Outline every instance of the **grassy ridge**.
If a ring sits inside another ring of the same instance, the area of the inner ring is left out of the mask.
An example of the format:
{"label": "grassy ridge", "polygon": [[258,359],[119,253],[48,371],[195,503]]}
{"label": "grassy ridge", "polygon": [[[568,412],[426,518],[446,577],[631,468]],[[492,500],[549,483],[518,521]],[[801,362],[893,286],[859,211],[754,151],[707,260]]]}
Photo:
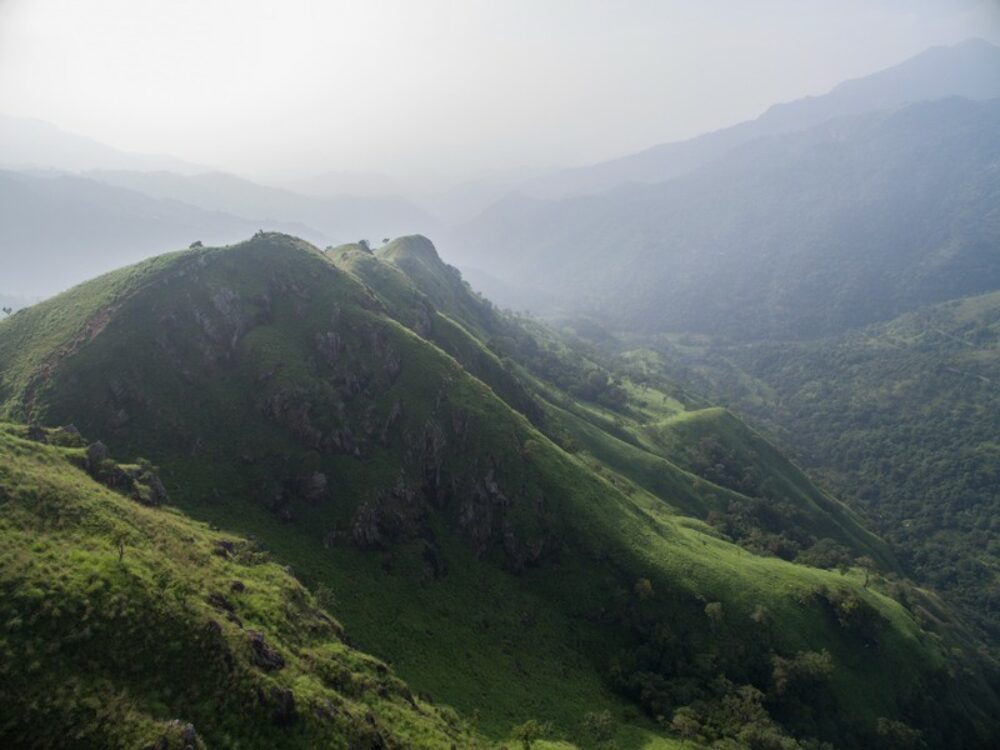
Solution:
{"label": "grassy ridge", "polygon": [[[142,747],[164,737],[171,747],[182,747],[184,725],[192,723],[200,746],[359,747],[448,747],[476,742],[474,735],[454,717],[416,700],[384,664],[346,645],[342,630],[300,583],[251,542],[213,531],[170,509],[146,507],[95,482],[79,466],[86,462],[84,450],[30,441],[24,427],[0,424],[0,535],[3,539],[0,659],[0,739],[10,747]],[[265,647],[281,658],[281,667],[261,667],[250,636],[262,633]]]}
{"label": "grassy ridge", "polygon": [[[589,747],[599,743],[590,715],[607,711],[610,737],[616,747],[671,747],[673,731],[703,742],[742,731],[714,727],[712,714],[743,686],[756,718],[745,723],[773,737],[821,737],[850,748],[872,741],[880,719],[918,723],[930,741],[937,731],[984,742],[984,715],[973,705],[949,719],[925,699],[951,692],[942,645],[893,599],[866,586],[863,572],[834,573],[748,553],[682,512],[709,508],[708,496],[736,492],[695,477],[665,457],[670,442],[645,423],[664,419],[663,406],[636,406],[623,417],[598,403],[575,400],[519,363],[508,364],[473,333],[477,323],[435,311],[424,338],[404,315],[424,303],[400,278],[382,269],[397,298],[301,242],[265,234],[241,245],[175,255],[153,282],[123,297],[97,334],[60,354],[39,387],[29,388],[36,359],[3,369],[5,410],[55,424],[71,421],[124,456],[148,456],[158,462],[173,500],[192,516],[261,540],[313,588],[336,600],[335,612],[360,647],[385,659],[416,692],[453,706],[488,738],[499,742],[528,717],[551,721],[549,736]],[[821,678],[822,711],[806,710],[783,693],[775,662],[825,652],[833,662]],[[830,525],[832,505],[752,440],[745,459],[781,473],[786,495],[801,495],[804,513]],[[566,451],[554,441],[589,432],[593,449]],[[44,323],[42,314],[28,309],[13,318],[21,330]],[[701,716],[698,730],[671,721],[682,706]],[[505,381],[527,399],[522,407],[501,397]],[[524,414],[531,404],[542,404],[541,423]],[[482,380],[463,365],[480,360]],[[101,317],[102,307],[81,314],[82,321]],[[0,347],[16,353],[0,326]],[[614,392],[591,377],[599,395]],[[543,397],[558,394],[561,412]],[[655,483],[662,468],[670,490]]]}

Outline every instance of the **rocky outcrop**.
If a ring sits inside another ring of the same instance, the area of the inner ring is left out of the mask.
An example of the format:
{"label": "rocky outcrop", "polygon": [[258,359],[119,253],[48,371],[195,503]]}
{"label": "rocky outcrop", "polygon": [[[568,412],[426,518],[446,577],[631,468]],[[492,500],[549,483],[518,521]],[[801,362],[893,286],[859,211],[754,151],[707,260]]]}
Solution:
{"label": "rocky outcrop", "polygon": [[358,458],[362,458],[362,453],[361,448],[352,431],[348,425],[344,427],[334,431],[323,440],[322,447],[327,453],[335,453],[345,455],[352,455]]}
{"label": "rocky outcrop", "polygon": [[236,545],[231,541],[223,539],[219,539],[215,541],[212,552],[215,555],[227,559],[232,558],[236,553]]}
{"label": "rocky outcrop", "polygon": [[285,666],[285,660],[277,651],[267,646],[265,639],[263,634],[257,631],[247,631],[251,650],[251,661],[257,666],[267,671],[279,670]]}
{"label": "rocky outcrop", "polygon": [[436,423],[428,422],[425,426],[423,437],[421,460],[423,467],[423,479],[422,490],[425,498],[433,505],[440,508],[446,506],[451,493],[448,490],[444,474],[445,449],[448,444],[444,433]]}
{"label": "rocky outcrop", "polygon": [[279,391],[266,397],[261,406],[264,415],[272,421],[288,429],[299,442],[306,447],[315,449],[321,448],[323,444],[323,433],[313,425],[310,417],[312,405],[299,394],[283,391]]}
{"label": "rocky outcrop", "polygon": [[387,416],[383,424],[380,434],[380,442],[384,445],[388,443],[391,431],[399,421],[403,414],[401,401],[397,398],[393,403]]}
{"label": "rocky outcrop", "polygon": [[[137,486],[134,490],[134,498],[148,505],[157,506],[161,505],[169,500],[168,494],[158,474],[151,472],[146,472],[137,479]],[[145,488],[141,487],[145,483]]]}
{"label": "rocky outcrop", "polygon": [[98,470],[101,465],[109,459],[109,451],[106,445],[100,441],[96,441],[88,446],[86,452],[87,466],[89,470],[94,471]]}
{"label": "rocky outcrop", "polygon": [[365,503],[360,506],[355,513],[352,523],[351,537],[355,544],[363,548],[374,549],[381,548],[385,543],[380,526],[380,511],[375,503]]}
{"label": "rocky outcrop", "polygon": [[324,362],[331,367],[336,366],[340,359],[343,352],[343,343],[340,335],[336,332],[331,330],[324,333],[317,333],[315,336],[315,345],[318,353]]}
{"label": "rocky outcrop", "polygon": [[312,504],[319,504],[327,498],[328,494],[328,484],[326,475],[317,471],[315,471],[298,478],[298,492],[303,499]]}
{"label": "rocky outcrop", "polygon": [[351,536],[354,543],[363,548],[383,548],[389,544],[417,536],[425,526],[427,514],[425,505],[421,501],[420,495],[409,486],[402,474],[391,489],[378,491],[375,499],[362,504],[356,512],[352,524]]}
{"label": "rocky outcrop", "polygon": [[417,305],[413,329],[417,334],[423,338],[429,338],[433,331],[433,320],[435,313],[434,307],[428,302],[424,301]]}
{"label": "rocky outcrop", "polygon": [[[155,469],[150,463],[141,459],[134,465],[120,465],[111,458],[109,448],[101,441],[96,441],[89,444],[78,464],[97,481],[110,489],[127,496],[145,505],[158,506],[170,500],[167,491]],[[78,442],[83,442],[81,437]]]}
{"label": "rocky outcrop", "polygon": [[[202,356],[203,363],[210,369],[215,369],[231,361],[236,354],[239,343],[250,330],[271,320],[273,315],[270,293],[249,297],[244,297],[229,287],[222,286],[214,289],[208,299],[208,305],[193,302],[188,309],[200,334],[194,341]],[[181,322],[175,317],[175,323]]]}

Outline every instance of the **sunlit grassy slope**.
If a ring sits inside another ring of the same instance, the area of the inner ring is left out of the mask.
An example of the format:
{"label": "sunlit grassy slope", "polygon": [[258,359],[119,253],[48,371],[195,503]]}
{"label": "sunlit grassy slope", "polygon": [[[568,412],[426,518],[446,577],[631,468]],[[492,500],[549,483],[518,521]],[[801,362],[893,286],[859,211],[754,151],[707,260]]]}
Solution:
{"label": "sunlit grassy slope", "polygon": [[[967,681],[977,698],[960,697],[939,637],[922,630],[900,604],[864,584],[862,572],[837,573],[752,554],[721,537],[701,520],[737,491],[695,475],[684,462],[691,429],[716,436],[771,481],[817,533],[830,534],[860,554],[881,555],[882,544],[757,437],[724,413],[687,414],[667,396],[655,394],[660,407],[633,403],[618,412],[575,397],[509,353],[501,341],[513,335],[481,300],[462,296],[460,281],[407,275],[411,259],[422,273],[437,268],[423,245],[409,261],[404,241],[375,257],[356,247],[326,253],[282,235],[262,235],[240,245],[174,254],[99,279],[25,311],[0,326],[0,402],[9,418],[75,426],[123,457],[145,456],[159,465],[172,499],[186,514],[235,534],[250,535],[328,602],[354,645],[387,661],[421,698],[454,707],[472,730],[497,743],[530,717],[549,722],[547,737],[589,747],[605,741],[622,748],[673,747],[671,713],[686,705],[725,705],[726,685],[751,685],[788,735],[819,737],[857,748],[874,738],[879,719],[915,724],[933,742],[936,730],[986,743],[991,694],[974,675]],[[833,659],[820,708],[806,710],[780,696],[772,660],[824,651]],[[430,709],[404,731],[446,732]],[[593,715],[608,711],[609,737],[593,733]],[[688,732],[696,742],[712,738],[705,729]],[[318,679],[305,665],[301,681]]]}
{"label": "sunlit grassy slope", "polygon": [[[382,663],[346,644],[340,625],[321,608],[308,590],[252,542],[213,530],[169,508],[146,507],[97,483],[81,468],[87,460],[83,448],[60,447],[53,433],[29,441],[27,428],[0,423],[0,579],[2,583],[0,647],[0,743],[7,747],[141,747],[164,738],[169,747],[183,747],[185,726],[191,723],[199,746],[323,747],[448,747],[477,741],[466,724],[419,701]],[[281,666],[261,667],[250,636],[261,633],[265,648],[280,656]]]}

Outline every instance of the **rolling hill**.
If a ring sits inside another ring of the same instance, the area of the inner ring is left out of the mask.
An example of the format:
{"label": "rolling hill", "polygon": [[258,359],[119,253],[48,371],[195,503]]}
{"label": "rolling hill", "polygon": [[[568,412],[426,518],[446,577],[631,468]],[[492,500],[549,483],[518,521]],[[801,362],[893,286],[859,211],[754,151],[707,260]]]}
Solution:
{"label": "rolling hill", "polygon": [[[439,724],[447,709],[409,709],[386,698],[398,713],[386,730],[425,733],[427,747],[449,732],[475,732],[488,743],[532,733],[581,747],[651,748],[725,741],[736,747],[813,747],[818,740],[848,748],[920,740],[931,746],[990,747],[995,740],[996,674],[933,595],[898,581],[891,553],[842,505],[819,489],[761,437],[723,410],[706,409],[667,386],[610,377],[599,356],[526,321],[503,315],[475,295],[423,238],[402,238],[374,254],[361,244],[322,251],[290,236],[262,232],[245,243],[173,253],[95,279],[0,322],[0,412],[21,423],[74,426],[121,457],[152,459],[172,504],[192,518],[262,545],[326,602],[356,647],[385,661],[422,701],[451,705],[463,719]],[[298,656],[295,691],[330,673],[321,661]],[[843,551],[842,570],[802,564],[818,548]],[[156,718],[183,715],[183,697],[158,691]],[[223,732],[234,715],[224,706],[198,733]],[[42,719],[31,708],[9,731]],[[16,579],[18,596],[35,590]],[[201,547],[214,543],[200,526]]]}

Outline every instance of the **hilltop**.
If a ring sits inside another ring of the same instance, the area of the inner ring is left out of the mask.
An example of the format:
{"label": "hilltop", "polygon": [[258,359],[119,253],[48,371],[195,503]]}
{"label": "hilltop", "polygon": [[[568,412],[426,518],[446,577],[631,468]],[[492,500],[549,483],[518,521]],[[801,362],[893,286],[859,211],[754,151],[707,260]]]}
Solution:
{"label": "hilltop", "polygon": [[[988,748],[995,702],[989,666],[954,637],[949,615],[928,593],[909,586],[901,597],[893,557],[847,508],[816,487],[772,446],[725,411],[705,408],[667,383],[612,373],[598,355],[524,320],[502,315],[471,292],[422,237],[402,238],[375,252],[359,245],[321,251],[293,237],[264,232],[241,244],[173,253],[109,274],[18,313],[0,325],[0,411],[20,422],[75,426],[125,459],[148,458],[156,465],[171,502],[193,519],[260,542],[310,589],[329,592],[332,611],[358,648],[383,660],[422,699],[451,706],[488,741],[505,741],[515,725],[537,718],[548,737],[591,748],[608,739],[617,747],[673,747],[681,736],[697,744],[727,738],[748,747],[807,746],[816,739],[854,748],[894,736]],[[917,621],[918,607],[936,612],[936,619]]]}

